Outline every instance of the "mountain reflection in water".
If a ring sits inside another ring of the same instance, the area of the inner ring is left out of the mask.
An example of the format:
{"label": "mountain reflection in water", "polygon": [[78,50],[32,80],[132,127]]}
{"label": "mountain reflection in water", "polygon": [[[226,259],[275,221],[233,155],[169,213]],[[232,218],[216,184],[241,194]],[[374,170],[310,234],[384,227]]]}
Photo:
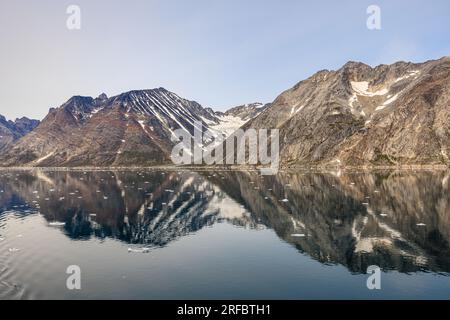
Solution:
{"label": "mountain reflection in water", "polygon": [[[33,249],[33,242],[46,244],[63,251],[69,246],[46,237],[58,233],[85,246],[67,250],[86,250],[101,246],[98,242],[110,241],[122,244],[132,252],[165,249],[198,233],[222,224],[249,231],[273,230],[280,241],[296,248],[296,255],[303,255],[326,266],[344,266],[352,275],[364,275],[369,265],[377,265],[385,271],[413,274],[420,272],[431,273],[446,277],[450,269],[450,210],[449,173],[444,171],[390,172],[282,173],[275,176],[260,176],[258,172],[222,171],[213,172],[169,171],[56,171],[34,170],[30,171],[0,171],[0,241],[0,281],[11,284],[7,290],[17,291],[17,285],[12,284],[13,273],[7,269],[25,268],[24,259],[34,268],[40,262],[39,273],[46,277],[45,268],[46,251],[31,249],[15,252],[12,221],[27,221],[34,217],[40,216],[46,225],[26,244]],[[242,252],[234,257],[232,252],[223,253],[225,261],[235,261],[243,268],[257,260],[251,254]],[[116,260],[121,254],[110,251],[107,257]],[[267,259],[280,253],[267,248]],[[27,295],[23,293],[3,294],[8,298]],[[252,248],[267,246],[274,241],[263,244],[251,243]],[[298,297],[293,288],[287,297]],[[31,230],[43,222],[32,222]],[[296,275],[294,268],[286,277]],[[56,259],[62,259],[67,255],[63,252]],[[196,269],[204,261],[193,264]],[[168,290],[166,298],[174,297]],[[230,236],[222,230],[224,239]],[[194,275],[186,274],[187,280]],[[282,258],[288,260],[287,252]],[[244,297],[252,297],[252,292]],[[24,273],[30,270],[18,270]]]}
{"label": "mountain reflection in water", "polygon": [[445,274],[450,271],[450,211],[449,172],[426,172],[326,173],[281,173],[275,176],[261,176],[256,172],[223,171],[219,172],[103,171],[90,172],[74,171],[35,171],[0,171],[0,216],[11,211],[21,215],[43,214],[48,223],[65,222],[61,230],[71,239],[86,240],[92,237],[117,239],[135,247],[163,247],[184,236],[220,222],[227,222],[233,225],[250,229],[272,228],[280,238],[323,264],[341,264],[354,273],[365,273],[368,266],[377,265],[383,269],[404,272],[428,271]]}

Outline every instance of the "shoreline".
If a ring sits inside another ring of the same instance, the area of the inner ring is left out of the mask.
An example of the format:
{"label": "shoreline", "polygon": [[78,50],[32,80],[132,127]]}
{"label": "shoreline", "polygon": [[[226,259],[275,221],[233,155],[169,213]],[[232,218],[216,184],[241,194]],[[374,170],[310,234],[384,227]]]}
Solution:
{"label": "shoreline", "polygon": [[[258,171],[264,167],[246,166],[186,166],[164,165],[159,165],[155,166],[134,166],[104,167],[81,166],[79,167],[16,167],[0,167],[0,171],[72,171],[76,172],[81,171],[137,171],[141,170],[162,171],[227,171],[231,172],[240,171]],[[330,166],[310,165],[308,166],[296,166],[280,167],[278,172],[284,172],[288,173],[297,172],[331,172],[344,171],[351,172],[396,171],[450,171],[450,167],[446,165],[409,165],[387,166]]]}

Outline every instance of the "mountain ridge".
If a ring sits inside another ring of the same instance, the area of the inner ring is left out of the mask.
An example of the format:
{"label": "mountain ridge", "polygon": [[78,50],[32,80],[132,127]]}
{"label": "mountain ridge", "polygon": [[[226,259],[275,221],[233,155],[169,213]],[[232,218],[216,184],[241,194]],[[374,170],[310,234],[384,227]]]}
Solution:
{"label": "mountain ridge", "polygon": [[[161,87],[160,88],[141,90],[132,90],[108,98],[105,93],[96,98],[77,95],[70,98],[58,108],[52,108],[37,128],[11,146],[0,155],[0,159],[5,166],[95,166],[145,166],[170,163],[171,150],[174,144],[171,140],[174,130],[181,129],[192,134],[198,122],[202,123],[203,130],[209,128],[218,133],[227,134],[229,130],[233,131],[245,121],[235,116],[228,116],[227,118],[209,108],[204,108],[197,102],[185,99]],[[221,128],[222,123],[226,128]]]}
{"label": "mountain ridge", "polygon": [[411,165],[450,165],[450,57],[446,56],[440,59],[417,63],[401,61],[372,67],[362,62],[349,61],[337,70],[321,70],[284,91],[271,104],[253,103],[234,107],[224,112],[202,107],[198,102],[185,99],[161,87],[153,89],[127,91],[112,97],[102,94],[98,97],[73,96],[58,108],[52,108],[39,125],[23,137],[3,147],[0,158],[4,166],[145,166],[170,164],[170,153],[174,143],[170,140],[174,130],[181,129],[192,134],[198,121],[202,122],[203,127],[228,136],[240,127],[244,129],[280,129],[280,154],[282,167],[311,166],[388,166]]}
{"label": "mountain ridge", "polygon": [[10,120],[6,120],[5,116],[0,115],[0,152],[5,149],[13,143],[33,130],[40,122],[37,120],[26,118],[28,117],[16,118],[14,121]]}

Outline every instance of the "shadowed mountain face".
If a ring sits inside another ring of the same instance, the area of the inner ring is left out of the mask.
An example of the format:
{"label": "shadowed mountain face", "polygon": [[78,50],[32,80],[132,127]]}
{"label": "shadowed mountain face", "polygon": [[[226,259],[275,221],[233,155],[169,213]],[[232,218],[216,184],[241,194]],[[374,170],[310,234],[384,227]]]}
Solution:
{"label": "shadowed mountain face", "polygon": [[39,122],[38,120],[32,120],[25,117],[11,121],[12,120],[7,121],[1,114],[0,117],[0,152],[1,152],[16,141],[30,132],[36,127],[38,126]]}
{"label": "shadowed mountain face", "polygon": [[296,174],[281,173],[276,176],[261,176],[256,173],[242,172],[174,172],[147,171],[93,172],[9,171],[0,174],[0,214],[12,210],[26,215],[40,212],[48,222],[65,222],[62,232],[74,239],[103,238],[107,237],[147,247],[160,247],[209,226],[222,222],[253,229],[273,229],[279,237],[299,250],[324,264],[341,264],[354,273],[365,273],[368,265],[377,265],[386,270],[397,270],[401,272],[429,271],[436,272],[450,272],[450,218],[449,173],[443,172],[314,173]]}

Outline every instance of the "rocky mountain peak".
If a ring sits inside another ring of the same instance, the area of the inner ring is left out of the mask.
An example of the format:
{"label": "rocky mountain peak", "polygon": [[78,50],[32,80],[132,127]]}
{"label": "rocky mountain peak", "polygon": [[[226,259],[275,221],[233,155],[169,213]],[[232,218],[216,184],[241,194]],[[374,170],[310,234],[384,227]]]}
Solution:
{"label": "rocky mountain peak", "polygon": [[17,118],[13,123],[16,130],[17,131],[22,135],[20,136],[24,136],[28,133],[31,132],[34,128],[38,126],[40,122],[39,120],[30,119],[26,117],[21,117],[23,118]]}
{"label": "rocky mountain peak", "polygon": [[107,100],[108,98],[108,96],[104,93],[100,94],[97,98],[98,100],[103,101]]}
{"label": "rocky mountain peak", "polygon": [[8,123],[7,122],[6,118],[2,115],[0,115],[0,123],[4,124]]}
{"label": "rocky mountain peak", "polygon": [[237,106],[230,109],[225,112],[224,113],[225,116],[232,116],[237,117],[245,121],[252,119],[258,115],[263,111],[271,105],[269,104],[264,104],[259,102],[255,102],[255,103],[246,104]]}

